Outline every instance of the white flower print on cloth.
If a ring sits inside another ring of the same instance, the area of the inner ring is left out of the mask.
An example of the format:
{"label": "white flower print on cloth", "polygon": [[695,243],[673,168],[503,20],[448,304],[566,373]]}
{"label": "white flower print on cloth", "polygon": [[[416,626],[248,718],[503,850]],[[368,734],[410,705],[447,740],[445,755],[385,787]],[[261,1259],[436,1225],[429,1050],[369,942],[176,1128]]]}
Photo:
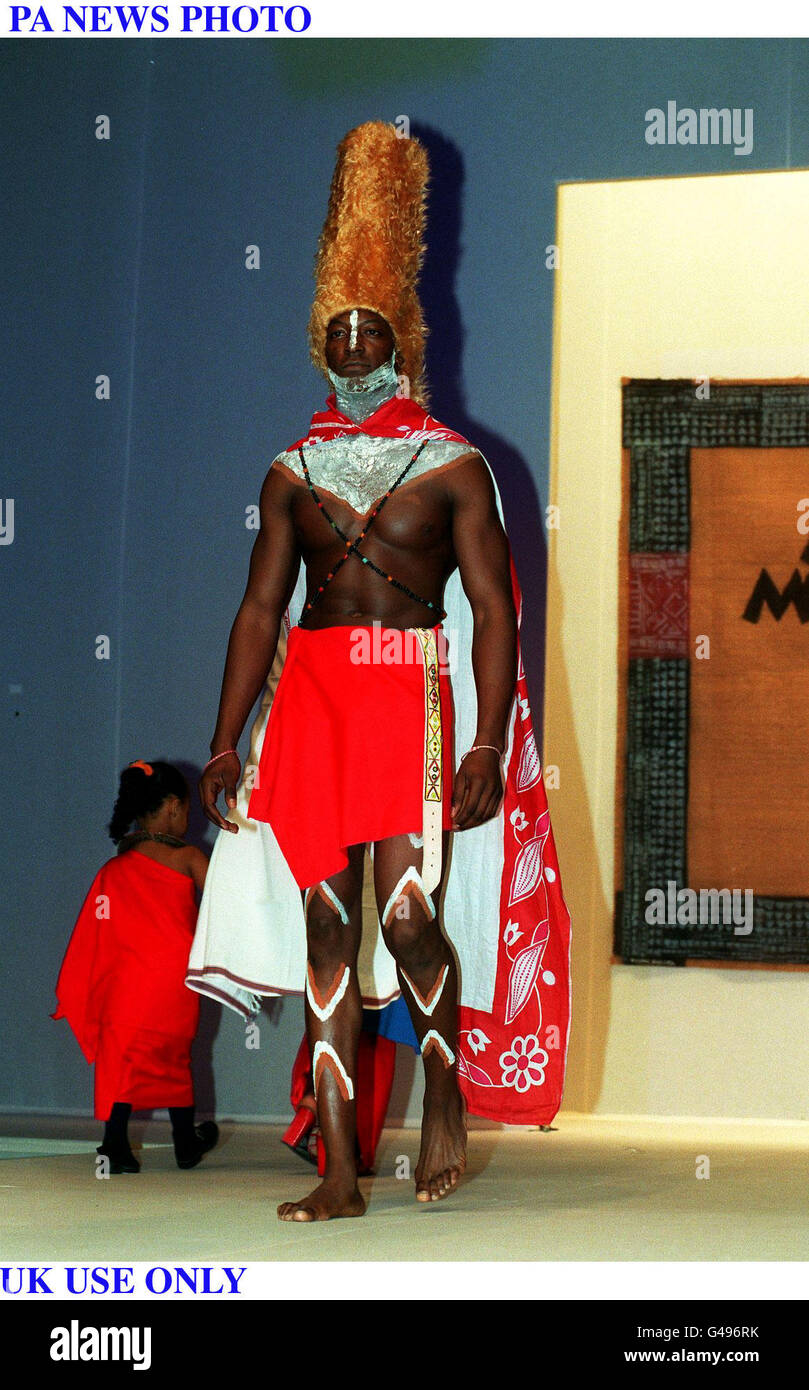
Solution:
{"label": "white flower print on cloth", "polygon": [[491,1039],[484,1033],[482,1029],[476,1028],[469,1031],[468,1035],[470,1047],[476,1055],[485,1051],[487,1046],[491,1044]]}
{"label": "white flower print on cloth", "polygon": [[522,937],[524,933],[519,929],[517,923],[512,920],[509,920],[503,932],[503,939],[507,947],[513,946],[515,942]]}
{"label": "white flower print on cloth", "polygon": [[500,1055],[499,1061],[502,1071],[502,1085],[513,1087],[520,1092],[525,1092],[532,1086],[545,1084],[545,1068],[549,1060],[548,1054],[540,1045],[536,1035],[514,1036],[509,1050]]}

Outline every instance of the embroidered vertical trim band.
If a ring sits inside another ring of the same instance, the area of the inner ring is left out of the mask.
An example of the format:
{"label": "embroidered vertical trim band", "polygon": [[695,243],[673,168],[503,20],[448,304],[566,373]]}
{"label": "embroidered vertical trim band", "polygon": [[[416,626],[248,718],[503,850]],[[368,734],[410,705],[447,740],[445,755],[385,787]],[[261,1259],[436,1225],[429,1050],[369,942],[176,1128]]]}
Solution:
{"label": "embroidered vertical trim band", "polygon": [[435,632],[431,629],[415,628],[422,649],[425,677],[425,737],[423,803],[423,854],[421,875],[425,892],[430,893],[438,885],[441,875],[442,853],[443,743],[440,702],[438,653]]}

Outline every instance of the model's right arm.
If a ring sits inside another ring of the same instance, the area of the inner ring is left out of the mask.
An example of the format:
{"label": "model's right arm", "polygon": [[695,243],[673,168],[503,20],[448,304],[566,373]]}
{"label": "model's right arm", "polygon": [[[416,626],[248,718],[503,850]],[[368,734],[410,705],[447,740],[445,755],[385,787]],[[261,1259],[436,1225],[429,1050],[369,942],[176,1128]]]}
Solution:
{"label": "model's right arm", "polygon": [[[292,516],[294,485],[277,469],[271,469],[263,486],[260,501],[260,529],[253,548],[245,594],[233,624],[229,641],[216,728],[210,747],[213,755],[236,747],[248,715],[264,684],[275,656],[281,620],[295,586],[300,560]],[[199,786],[204,813],[215,825],[235,832],[238,827],[222,818],[215,803],[222,789],[229,807],[236,805],[236,789],[240,768],[237,756],[222,757],[203,773]]]}

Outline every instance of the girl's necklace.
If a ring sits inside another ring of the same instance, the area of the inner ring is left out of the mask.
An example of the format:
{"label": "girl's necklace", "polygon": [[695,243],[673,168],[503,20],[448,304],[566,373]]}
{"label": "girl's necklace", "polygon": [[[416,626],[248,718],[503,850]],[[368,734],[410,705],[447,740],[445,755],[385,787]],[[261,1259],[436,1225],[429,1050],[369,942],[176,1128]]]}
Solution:
{"label": "girl's necklace", "polygon": [[140,842],[145,841],[151,841],[169,845],[173,847],[182,848],[186,847],[186,842],[175,836],[158,832],[151,832],[144,830],[138,830],[130,833],[123,837],[118,846],[118,854],[124,852]]}

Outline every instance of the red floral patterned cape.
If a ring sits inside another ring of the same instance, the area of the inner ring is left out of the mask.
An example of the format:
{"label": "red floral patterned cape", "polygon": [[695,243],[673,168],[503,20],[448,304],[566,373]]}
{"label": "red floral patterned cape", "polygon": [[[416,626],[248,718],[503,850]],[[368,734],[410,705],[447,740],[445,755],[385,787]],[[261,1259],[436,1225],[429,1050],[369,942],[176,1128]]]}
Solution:
{"label": "red floral patterned cape", "polygon": [[[491,1013],[460,1007],[458,1074],[471,1113],[512,1124],[550,1124],[562,1101],[570,1018],[570,917],[565,902],[520,650],[512,744],[505,770],[505,790],[502,817],[504,853],[500,900],[500,936],[493,1005]],[[512,561],[512,584],[517,612],[521,615],[522,599]]]}

